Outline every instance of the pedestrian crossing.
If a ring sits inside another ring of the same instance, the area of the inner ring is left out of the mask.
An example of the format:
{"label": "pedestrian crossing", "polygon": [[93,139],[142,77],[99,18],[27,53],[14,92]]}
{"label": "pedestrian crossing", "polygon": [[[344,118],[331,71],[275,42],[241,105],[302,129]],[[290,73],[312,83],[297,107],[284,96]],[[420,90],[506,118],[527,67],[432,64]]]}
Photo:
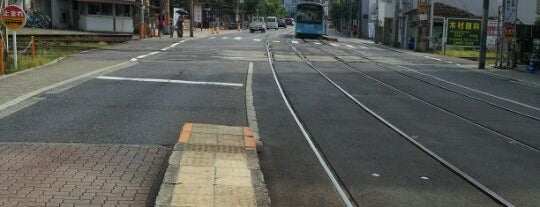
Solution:
{"label": "pedestrian crossing", "polygon": [[[293,39],[291,40],[269,40],[269,42],[274,43],[287,43],[297,45],[303,45],[310,44],[316,46],[330,46],[338,48],[350,49],[357,50],[381,50],[380,48],[372,47],[362,44],[350,44],[346,43],[328,42],[322,42],[318,40],[306,39]],[[263,40],[259,38],[253,38],[237,36],[226,36],[220,37],[212,36],[207,38],[209,39],[218,41],[221,40],[225,40],[232,41],[230,40],[240,41],[244,41],[263,42]]]}

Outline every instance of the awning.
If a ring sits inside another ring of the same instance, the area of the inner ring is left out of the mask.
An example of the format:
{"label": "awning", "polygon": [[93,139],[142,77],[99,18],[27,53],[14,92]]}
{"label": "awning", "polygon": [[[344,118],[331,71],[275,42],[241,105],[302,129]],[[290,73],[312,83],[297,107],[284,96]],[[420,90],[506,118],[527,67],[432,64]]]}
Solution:
{"label": "awning", "polygon": [[125,5],[133,5],[140,6],[140,1],[132,0],[77,0],[75,1],[81,2],[85,2],[102,3],[118,4]]}

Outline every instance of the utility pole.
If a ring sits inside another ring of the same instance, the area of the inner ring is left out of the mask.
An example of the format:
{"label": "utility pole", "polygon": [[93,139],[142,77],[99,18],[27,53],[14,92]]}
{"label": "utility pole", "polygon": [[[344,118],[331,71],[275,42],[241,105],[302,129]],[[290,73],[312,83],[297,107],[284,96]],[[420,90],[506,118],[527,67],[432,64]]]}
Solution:
{"label": "utility pole", "polygon": [[362,23],[362,0],[356,0],[358,1],[357,4],[357,17],[358,21],[357,25],[358,23],[357,30],[357,38],[360,38],[361,35],[360,34],[361,28],[360,30]]}
{"label": "utility pole", "polygon": [[395,0],[394,16],[393,23],[393,32],[392,30],[393,36],[392,41],[392,45],[394,48],[398,48],[399,46],[398,38],[399,36],[399,24],[400,4],[400,0]]}
{"label": "utility pole", "polygon": [[480,48],[479,69],[485,69],[486,55],[487,32],[489,5],[489,0],[483,0],[483,13],[481,29]]}
{"label": "utility pole", "polygon": [[195,36],[193,34],[193,25],[194,11],[193,0],[188,1],[190,2],[190,37],[191,37]]}
{"label": "utility pole", "polygon": [[349,23],[349,29],[350,37],[353,37],[353,27],[352,12],[352,5],[354,0],[349,0],[349,5],[348,3],[349,9],[349,19],[348,17]]}
{"label": "utility pole", "polygon": [[140,19],[140,28],[139,26],[140,39],[146,38],[145,37],[146,33],[145,32],[145,20],[144,8],[145,10],[144,0],[141,0],[141,4]]}

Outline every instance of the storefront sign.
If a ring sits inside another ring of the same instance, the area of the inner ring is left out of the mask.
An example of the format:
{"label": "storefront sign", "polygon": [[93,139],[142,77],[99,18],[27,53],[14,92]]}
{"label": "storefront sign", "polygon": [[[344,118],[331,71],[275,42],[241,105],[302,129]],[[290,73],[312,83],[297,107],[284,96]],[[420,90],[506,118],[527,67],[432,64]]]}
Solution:
{"label": "storefront sign", "polygon": [[198,23],[202,23],[202,5],[200,4],[195,4],[194,7],[194,14],[193,12],[194,18],[194,22]]}
{"label": "storefront sign", "polygon": [[447,35],[447,45],[472,47],[480,46],[480,38],[481,20],[471,19],[456,19],[448,18]]}

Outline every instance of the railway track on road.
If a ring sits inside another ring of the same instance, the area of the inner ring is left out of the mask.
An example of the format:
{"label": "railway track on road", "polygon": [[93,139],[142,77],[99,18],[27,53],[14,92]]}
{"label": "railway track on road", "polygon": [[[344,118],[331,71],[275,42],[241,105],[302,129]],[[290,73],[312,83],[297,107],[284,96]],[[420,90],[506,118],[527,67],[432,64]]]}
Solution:
{"label": "railway track on road", "polygon": [[[308,66],[359,107],[372,116],[376,120],[380,122],[406,140],[424,153],[432,158],[455,174],[463,179],[489,197],[494,201],[504,206],[515,206],[514,204],[497,193],[462,170],[421,143],[388,120],[381,116],[381,115],[358,99],[326,74],[320,70],[304,55],[291,43],[287,43],[299,58]],[[275,81],[284,100],[299,127],[303,133],[326,172],[343,201],[348,206],[357,206],[358,202],[353,197],[327,159],[315,140],[311,137],[307,128],[297,114],[294,108],[291,104],[289,98],[280,81],[278,73],[274,67],[274,62],[270,43],[267,41],[267,48],[268,60],[270,64]],[[338,60],[342,63],[346,65],[342,60]]]}

